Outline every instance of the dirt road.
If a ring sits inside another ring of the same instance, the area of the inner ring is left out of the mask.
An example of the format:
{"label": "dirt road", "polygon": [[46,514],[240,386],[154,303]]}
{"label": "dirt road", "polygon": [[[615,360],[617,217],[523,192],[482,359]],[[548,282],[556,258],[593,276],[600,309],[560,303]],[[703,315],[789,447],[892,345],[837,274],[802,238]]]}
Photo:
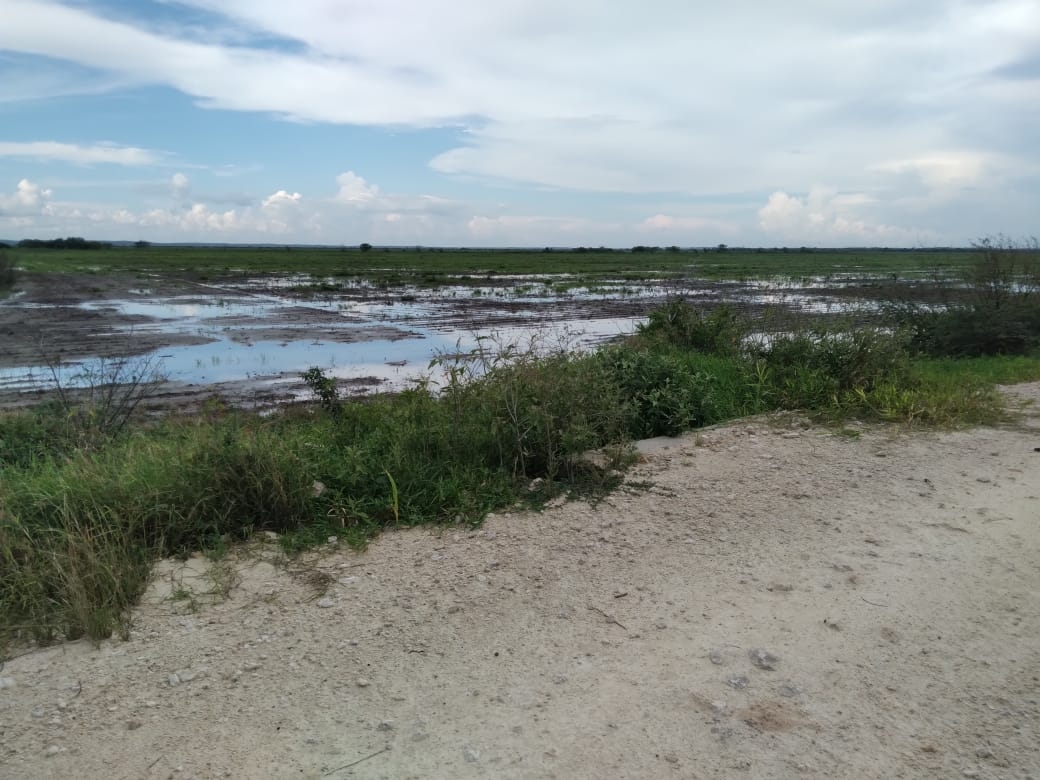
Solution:
{"label": "dirt road", "polygon": [[[47,648],[10,660],[0,672],[0,776],[14,778],[731,778],[1039,777],[1040,766],[1040,417],[1011,428],[942,433],[866,428],[858,438],[766,420],[744,421],[648,448],[648,459],[628,476],[632,486],[595,507],[580,503],[493,517],[481,529],[414,530],[386,534],[363,554],[331,549],[312,560],[282,565],[274,544],[262,544],[198,578],[205,561],[163,566],[128,640]],[[1014,390],[1040,402],[1040,384]]]}

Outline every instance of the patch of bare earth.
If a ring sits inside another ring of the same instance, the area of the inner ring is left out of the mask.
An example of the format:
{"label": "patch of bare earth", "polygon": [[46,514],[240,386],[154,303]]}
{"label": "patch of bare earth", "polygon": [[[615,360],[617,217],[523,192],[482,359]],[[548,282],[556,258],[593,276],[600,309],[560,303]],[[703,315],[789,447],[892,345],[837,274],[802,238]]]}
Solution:
{"label": "patch of bare earth", "polygon": [[[481,529],[424,529],[387,533],[362,554],[333,548],[286,564],[274,544],[260,543],[212,569],[203,559],[161,565],[149,596],[137,611],[131,640],[49,647],[9,661],[0,673],[0,776],[16,778],[637,778],[940,777],[1021,778],[1040,775],[1040,427],[1035,416],[1013,427],[944,433],[868,428],[858,438],[756,418],[661,444],[628,477],[634,485],[595,507],[582,503],[494,516]],[[1040,400],[1040,384],[1013,390]]]}

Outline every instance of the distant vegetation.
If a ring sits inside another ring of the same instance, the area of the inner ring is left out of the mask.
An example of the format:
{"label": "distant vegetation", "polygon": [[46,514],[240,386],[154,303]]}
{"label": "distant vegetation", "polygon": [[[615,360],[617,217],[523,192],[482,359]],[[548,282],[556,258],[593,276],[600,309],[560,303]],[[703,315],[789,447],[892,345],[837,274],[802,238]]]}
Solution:
{"label": "distant vegetation", "polygon": [[16,272],[14,258],[9,252],[0,247],[0,290],[9,288],[14,284]]}
{"label": "distant vegetation", "polygon": [[[263,530],[277,531],[289,553],[335,536],[358,546],[391,524],[478,524],[488,511],[567,492],[596,496],[619,483],[634,438],[677,433],[750,414],[788,409],[833,423],[850,418],[930,425],[974,424],[998,421],[1006,415],[994,383],[1040,378],[1037,247],[984,241],[971,256],[958,254],[965,296],[939,308],[895,304],[872,322],[777,322],[749,321],[728,307],[706,311],[685,300],[670,300],[625,342],[588,353],[483,343],[471,354],[445,357],[431,368],[445,375],[443,390],[426,384],[399,394],[356,403],[340,399],[335,380],[314,368],[305,375],[317,403],[266,416],[229,409],[214,400],[197,414],[102,428],[110,396],[101,393],[86,410],[71,396],[27,412],[8,413],[0,419],[0,640],[100,637],[127,629],[126,610],[139,596],[155,556],[221,548]],[[254,253],[178,250],[167,255],[169,262],[233,257],[244,265]],[[100,252],[114,265],[132,261],[133,250]],[[474,253],[478,264],[509,261],[509,253]],[[370,251],[378,263],[416,253]],[[865,264],[882,265],[879,253],[855,256]],[[654,262],[655,271],[676,253],[662,252]],[[349,266],[361,253],[355,249],[338,261]],[[432,263],[462,255],[429,254]],[[333,262],[337,251],[309,255]],[[632,268],[630,253],[619,253],[624,268]]]}
{"label": "distant vegetation", "polygon": [[24,239],[18,242],[17,247],[25,249],[56,249],[79,250],[94,250],[111,249],[114,245],[108,242],[90,241],[80,237],[70,237],[47,240],[35,239]]}

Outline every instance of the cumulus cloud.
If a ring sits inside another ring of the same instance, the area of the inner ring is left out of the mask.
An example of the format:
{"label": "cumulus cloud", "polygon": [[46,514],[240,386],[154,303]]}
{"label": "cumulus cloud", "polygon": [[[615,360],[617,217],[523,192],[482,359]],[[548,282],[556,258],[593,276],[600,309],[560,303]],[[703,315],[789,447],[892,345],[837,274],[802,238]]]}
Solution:
{"label": "cumulus cloud", "polygon": [[36,215],[46,213],[53,193],[52,191],[26,179],[22,179],[18,183],[15,191],[9,195],[0,193],[0,217],[18,217]]}
{"label": "cumulus cloud", "polygon": [[758,212],[759,226],[769,238],[802,245],[826,244],[887,245],[895,244],[912,245],[926,239],[934,238],[929,231],[879,223],[858,212],[857,208],[873,202],[871,197],[858,193],[840,194],[824,187],[815,187],[804,198],[781,191],[774,192]]}
{"label": "cumulus cloud", "polygon": [[335,199],[341,202],[356,204],[368,204],[374,202],[379,195],[379,188],[367,183],[363,177],[359,176],[352,171],[348,171],[339,175],[336,179],[339,189]]}
{"label": "cumulus cloud", "polygon": [[99,144],[88,146],[50,141],[18,142],[0,141],[0,157],[6,157],[67,162],[82,164],[113,164],[125,166],[143,166],[155,164],[159,157],[153,152],[142,148],[121,146],[113,144]]}
{"label": "cumulus cloud", "polygon": [[189,179],[185,174],[178,172],[172,176],[169,183],[170,191],[175,199],[182,200],[189,196],[191,189],[191,184]]}

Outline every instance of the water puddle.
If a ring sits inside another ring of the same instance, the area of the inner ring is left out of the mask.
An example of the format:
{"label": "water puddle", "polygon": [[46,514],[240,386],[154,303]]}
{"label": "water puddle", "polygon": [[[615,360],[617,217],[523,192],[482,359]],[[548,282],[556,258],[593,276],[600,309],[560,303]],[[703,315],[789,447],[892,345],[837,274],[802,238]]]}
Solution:
{"label": "water puddle", "polygon": [[[82,329],[71,325],[64,337],[79,340],[77,354],[106,354],[90,346],[124,339],[127,345],[121,353],[139,356],[130,360],[154,366],[170,381],[187,386],[206,386],[232,382],[249,382],[298,388],[303,371],[315,366],[342,380],[363,380],[357,385],[394,390],[430,373],[430,361],[442,355],[473,350],[478,344],[546,348],[588,348],[633,332],[651,308],[674,296],[748,306],[776,306],[826,313],[877,309],[872,301],[832,294],[840,284],[863,284],[863,277],[763,281],[635,281],[619,279],[588,281],[566,275],[459,277],[449,285],[432,288],[413,285],[382,287],[362,281],[293,275],[233,281],[223,285],[195,285],[185,294],[158,296],[148,287],[129,289],[119,298],[92,299],[87,293],[73,305],[51,306],[57,318],[77,312],[85,317]],[[0,369],[0,390],[20,392],[54,387],[49,369],[18,365]],[[65,386],[98,382],[96,362],[71,360],[58,368],[58,380]],[[4,307],[47,308],[48,304],[9,298]]]}

